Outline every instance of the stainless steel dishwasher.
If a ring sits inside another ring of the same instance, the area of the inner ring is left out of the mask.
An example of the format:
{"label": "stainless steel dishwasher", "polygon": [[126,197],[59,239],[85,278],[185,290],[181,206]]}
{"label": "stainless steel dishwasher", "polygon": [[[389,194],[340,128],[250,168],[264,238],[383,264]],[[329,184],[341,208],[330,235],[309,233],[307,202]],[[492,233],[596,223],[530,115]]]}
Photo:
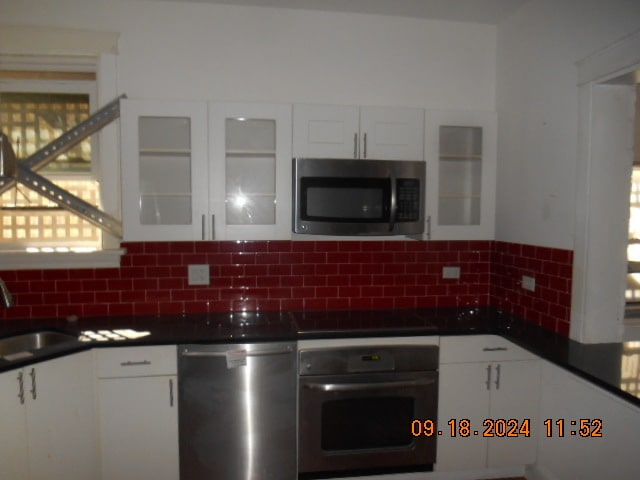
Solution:
{"label": "stainless steel dishwasher", "polygon": [[296,421],[296,342],[267,343],[206,345],[181,345],[178,349],[179,401],[179,430],[180,480],[295,480],[297,476]]}

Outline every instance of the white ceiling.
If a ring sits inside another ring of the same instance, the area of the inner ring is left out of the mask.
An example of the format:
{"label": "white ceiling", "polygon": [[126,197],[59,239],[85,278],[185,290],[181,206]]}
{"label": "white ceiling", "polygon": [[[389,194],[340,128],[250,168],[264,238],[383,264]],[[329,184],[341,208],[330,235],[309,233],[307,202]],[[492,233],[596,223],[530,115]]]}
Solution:
{"label": "white ceiling", "polygon": [[513,13],[529,0],[171,0],[176,1],[202,3],[289,8],[340,12],[363,13],[407,17],[469,22],[495,25],[505,18]]}

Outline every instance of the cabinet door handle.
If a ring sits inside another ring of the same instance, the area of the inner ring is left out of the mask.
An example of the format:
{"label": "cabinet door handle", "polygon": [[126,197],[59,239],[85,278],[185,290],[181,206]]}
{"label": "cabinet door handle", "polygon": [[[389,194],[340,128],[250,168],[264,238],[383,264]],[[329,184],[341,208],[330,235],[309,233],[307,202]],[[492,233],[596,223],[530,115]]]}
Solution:
{"label": "cabinet door handle", "polygon": [[504,351],[508,351],[508,348],[506,347],[486,347],[482,349],[485,352],[493,352]]}
{"label": "cabinet door handle", "polygon": [[364,133],[363,138],[363,144],[364,142],[363,151],[363,158],[367,159],[367,133]]}
{"label": "cabinet door handle", "polygon": [[32,399],[36,401],[37,396],[36,381],[36,373],[35,368],[32,368],[30,373],[29,374],[31,378],[31,382],[32,386],[31,391]]}
{"label": "cabinet door handle", "polygon": [[201,219],[201,240],[205,240],[205,233],[206,229],[205,224],[205,214],[202,214]]}
{"label": "cabinet door handle", "polygon": [[487,369],[487,375],[486,386],[487,390],[490,390],[491,386],[491,369],[492,369],[491,365],[487,365],[486,371]]}
{"label": "cabinet door handle", "polygon": [[169,379],[169,393],[170,407],[173,407],[174,405],[174,400],[173,383],[173,379]]}
{"label": "cabinet door handle", "polygon": [[426,220],[427,230],[427,235],[426,233],[427,239],[428,240],[432,239],[431,238],[431,216],[429,215]]}
{"label": "cabinet door handle", "polygon": [[354,133],[354,150],[353,155],[354,159],[358,157],[358,134],[356,133]]}
{"label": "cabinet door handle", "polygon": [[151,365],[151,361],[145,360],[141,360],[143,361],[133,361],[121,362],[120,365],[124,367],[134,366]]}
{"label": "cabinet door handle", "polygon": [[25,402],[24,387],[24,375],[22,371],[21,370],[18,374],[17,378],[19,386],[19,390],[18,397],[22,406]]}
{"label": "cabinet door handle", "polygon": [[215,240],[215,214],[212,214],[211,217],[211,240]]}

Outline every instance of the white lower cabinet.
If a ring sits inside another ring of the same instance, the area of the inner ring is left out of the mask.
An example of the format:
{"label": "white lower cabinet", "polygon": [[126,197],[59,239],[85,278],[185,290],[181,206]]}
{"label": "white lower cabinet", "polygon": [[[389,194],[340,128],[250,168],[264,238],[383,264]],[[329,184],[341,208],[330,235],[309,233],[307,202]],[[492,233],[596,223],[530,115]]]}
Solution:
{"label": "white lower cabinet", "polygon": [[542,370],[543,391],[541,401],[541,415],[538,458],[534,470],[535,476],[530,478],[598,480],[605,478],[618,479],[628,479],[637,478],[640,471],[640,456],[638,452],[638,433],[640,429],[640,408],[563,369],[545,361]]}
{"label": "white lower cabinet", "polygon": [[3,434],[3,440],[0,445],[0,477],[14,480],[27,479],[33,480],[82,479],[99,479],[95,422],[95,400],[93,384],[93,365],[91,352],[82,352],[60,358],[39,363],[0,375],[0,430]]}
{"label": "white lower cabinet", "polygon": [[179,480],[178,444],[177,379],[176,346],[155,346],[150,347],[129,347],[101,349],[97,351],[98,368],[99,428],[102,480],[127,480],[132,479]]}
{"label": "white lower cabinet", "polygon": [[4,439],[0,444],[0,471],[7,478],[18,480],[28,479],[27,441],[26,422],[26,407],[20,400],[20,391],[24,391],[24,387],[20,388],[19,384],[24,381],[24,369],[19,369],[0,374],[0,408],[2,413],[0,417],[0,430]]}
{"label": "white lower cabinet", "polygon": [[518,466],[534,463],[536,459],[536,434],[539,429],[540,362],[535,356],[497,336],[471,336],[467,337],[441,337],[440,349],[438,432],[443,432],[438,437],[436,471],[453,471]]}

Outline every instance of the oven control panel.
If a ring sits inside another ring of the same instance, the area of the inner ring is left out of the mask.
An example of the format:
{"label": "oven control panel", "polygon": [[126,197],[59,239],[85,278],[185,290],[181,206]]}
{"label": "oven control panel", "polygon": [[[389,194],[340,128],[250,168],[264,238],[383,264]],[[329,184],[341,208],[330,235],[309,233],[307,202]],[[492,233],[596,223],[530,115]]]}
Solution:
{"label": "oven control panel", "polygon": [[300,350],[299,354],[300,366],[300,375],[314,375],[343,374],[367,372],[400,372],[430,370],[438,370],[438,353],[439,347],[434,345],[422,346],[411,345],[399,346],[382,346],[360,347],[331,348]]}

